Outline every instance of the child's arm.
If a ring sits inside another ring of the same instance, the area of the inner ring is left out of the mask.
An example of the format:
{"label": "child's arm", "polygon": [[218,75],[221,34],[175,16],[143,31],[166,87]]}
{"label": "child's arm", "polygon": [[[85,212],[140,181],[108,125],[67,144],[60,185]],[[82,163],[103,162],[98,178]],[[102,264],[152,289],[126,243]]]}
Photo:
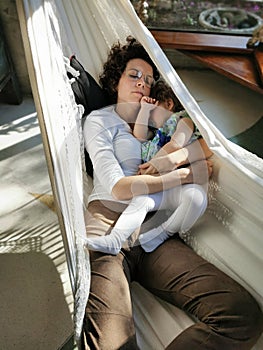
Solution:
{"label": "child's arm", "polygon": [[148,123],[150,115],[151,110],[152,110],[159,104],[156,100],[146,96],[143,96],[141,100],[141,107],[138,113],[134,127],[133,131],[133,135],[140,141],[143,142],[147,140],[149,135]]}
{"label": "child's arm", "polygon": [[188,143],[193,133],[194,129],[194,125],[191,119],[186,117],[183,118],[179,120],[175,131],[171,138],[171,140],[167,143],[158,151],[154,157],[154,158],[158,157],[163,156],[170,153],[182,148]]}
{"label": "child's arm", "polygon": [[158,174],[160,168],[164,172],[168,172],[173,170],[179,167],[187,164],[191,164],[195,162],[201,160],[208,159],[214,154],[209,148],[204,139],[201,137],[193,142],[178,150],[162,156],[158,158],[153,157],[149,162],[140,165],[139,168],[138,174]]}
{"label": "child's arm", "polygon": [[182,148],[188,143],[192,136],[195,127],[194,124],[190,118],[185,117],[179,120],[175,131],[171,138],[171,143],[175,150]]}

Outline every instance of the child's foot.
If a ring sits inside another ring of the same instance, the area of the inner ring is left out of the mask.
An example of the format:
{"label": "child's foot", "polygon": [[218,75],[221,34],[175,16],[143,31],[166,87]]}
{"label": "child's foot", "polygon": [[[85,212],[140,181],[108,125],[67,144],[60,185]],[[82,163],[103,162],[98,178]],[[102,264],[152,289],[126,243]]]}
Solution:
{"label": "child's foot", "polygon": [[161,231],[160,230],[155,228],[151,230],[144,233],[139,236],[139,242],[140,242],[143,249],[147,252],[151,252],[153,251],[161,244],[171,236],[168,232],[164,231],[159,232]]}
{"label": "child's foot", "polygon": [[109,236],[104,236],[88,238],[87,239],[85,244],[87,248],[94,251],[98,251],[109,254],[116,255],[120,252],[122,244],[118,237],[113,237],[115,236],[107,235]]}

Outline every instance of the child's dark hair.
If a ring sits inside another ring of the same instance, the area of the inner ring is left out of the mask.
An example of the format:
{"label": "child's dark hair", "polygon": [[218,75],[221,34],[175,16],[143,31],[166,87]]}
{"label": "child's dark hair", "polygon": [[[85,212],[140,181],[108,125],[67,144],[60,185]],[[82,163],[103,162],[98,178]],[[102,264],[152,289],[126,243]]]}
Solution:
{"label": "child's dark hair", "polygon": [[134,37],[128,36],[126,39],[127,44],[122,45],[118,42],[112,46],[108,56],[108,58],[103,67],[103,72],[100,76],[100,83],[102,87],[109,95],[111,97],[112,103],[116,103],[117,99],[117,87],[120,79],[125,69],[128,62],[132,59],[138,58],[143,60],[150,64],[153,70],[153,74],[155,81],[159,79],[159,73],[155,65],[144,48]]}
{"label": "child's dark hair", "polygon": [[184,109],[180,102],[174,93],[171,87],[163,80],[160,80],[156,82],[151,91],[151,97],[159,101],[160,102],[164,102],[168,100],[168,99],[172,99],[174,103],[174,105],[173,112],[177,112],[182,110]]}

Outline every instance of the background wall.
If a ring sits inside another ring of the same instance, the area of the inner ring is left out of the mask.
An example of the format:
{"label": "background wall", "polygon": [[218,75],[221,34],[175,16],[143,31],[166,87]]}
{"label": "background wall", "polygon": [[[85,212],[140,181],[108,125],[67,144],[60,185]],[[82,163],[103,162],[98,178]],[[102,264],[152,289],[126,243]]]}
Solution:
{"label": "background wall", "polygon": [[31,95],[31,88],[28,73],[25,57],[23,44],[17,12],[16,7],[16,0],[0,0],[0,23],[2,27],[5,36],[6,42],[17,76],[21,90],[23,95]]}

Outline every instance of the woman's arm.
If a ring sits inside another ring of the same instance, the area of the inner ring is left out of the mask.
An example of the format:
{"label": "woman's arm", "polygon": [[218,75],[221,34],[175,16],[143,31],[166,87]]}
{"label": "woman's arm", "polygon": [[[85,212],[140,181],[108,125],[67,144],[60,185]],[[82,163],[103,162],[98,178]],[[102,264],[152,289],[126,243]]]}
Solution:
{"label": "woman's arm", "polygon": [[117,200],[129,200],[135,196],[142,195],[159,192],[178,186],[189,181],[188,177],[190,173],[190,168],[180,168],[182,169],[177,169],[166,174],[160,176],[150,175],[141,175],[127,176],[120,179],[115,185],[112,190],[113,197]]}
{"label": "woman's arm", "polygon": [[139,174],[150,174],[163,173],[171,171],[179,167],[187,164],[191,164],[199,160],[207,159],[213,155],[212,151],[211,151],[203,138],[201,138],[188,145],[174,152],[165,155],[158,158],[152,158],[149,162],[139,165]]}
{"label": "woman's arm", "polygon": [[189,183],[203,184],[207,183],[212,173],[212,169],[213,165],[211,161],[200,160],[187,167],[174,170],[167,173],[159,176],[149,175],[137,175],[124,177],[119,180],[115,185],[112,190],[112,194],[115,199],[120,200],[129,200],[135,196],[142,195],[159,192],[165,190],[178,186]]}

